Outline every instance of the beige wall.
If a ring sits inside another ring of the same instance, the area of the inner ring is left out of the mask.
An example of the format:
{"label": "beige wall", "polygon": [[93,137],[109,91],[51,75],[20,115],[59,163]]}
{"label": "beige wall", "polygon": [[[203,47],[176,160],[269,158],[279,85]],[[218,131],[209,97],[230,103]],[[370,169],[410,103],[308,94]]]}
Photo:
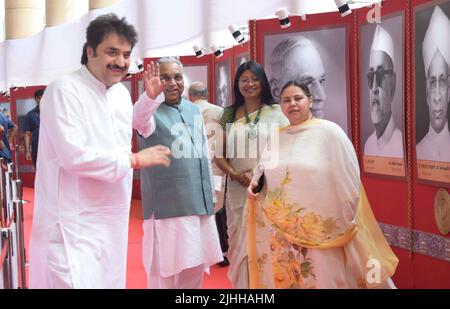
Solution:
{"label": "beige wall", "polygon": [[6,39],[14,39],[27,37],[37,33],[43,29],[44,23],[43,0],[6,0],[5,5],[5,21]]}
{"label": "beige wall", "polygon": [[14,39],[25,38],[33,35],[41,31],[46,26],[55,26],[75,19],[85,14],[90,10],[110,6],[118,3],[122,0],[5,0],[5,39]]}
{"label": "beige wall", "polygon": [[81,16],[89,12],[89,0],[46,0],[45,4],[46,18],[46,26],[49,27],[54,26],[68,22]]}
{"label": "beige wall", "polygon": [[122,0],[89,0],[89,10],[101,8],[113,5],[118,3]]}

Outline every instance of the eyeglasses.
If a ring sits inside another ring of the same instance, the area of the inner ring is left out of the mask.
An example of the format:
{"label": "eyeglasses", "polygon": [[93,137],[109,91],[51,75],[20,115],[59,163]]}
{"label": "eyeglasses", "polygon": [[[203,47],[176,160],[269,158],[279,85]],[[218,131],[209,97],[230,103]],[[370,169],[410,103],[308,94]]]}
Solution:
{"label": "eyeglasses", "polygon": [[164,82],[169,82],[173,79],[176,82],[181,82],[183,80],[183,76],[179,74],[172,76],[166,75],[162,75],[160,76],[160,80]]}
{"label": "eyeglasses", "polygon": [[241,84],[250,84],[248,83],[253,82],[255,84],[259,82],[259,79],[255,78],[250,78],[248,79],[240,79],[239,82]]}
{"label": "eyeglasses", "polygon": [[378,67],[376,71],[375,72],[372,68],[367,74],[368,82],[369,89],[373,89],[374,84],[374,80],[376,80],[377,87],[381,87],[383,81],[385,77],[385,75],[394,73],[392,69],[387,69],[387,70],[382,67]]}

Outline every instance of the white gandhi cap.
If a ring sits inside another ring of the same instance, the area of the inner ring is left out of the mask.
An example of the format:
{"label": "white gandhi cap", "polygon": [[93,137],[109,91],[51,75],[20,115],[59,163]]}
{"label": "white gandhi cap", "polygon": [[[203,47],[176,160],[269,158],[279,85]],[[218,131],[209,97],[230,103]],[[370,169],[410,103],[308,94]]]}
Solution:
{"label": "white gandhi cap", "polygon": [[425,72],[427,72],[430,65],[433,57],[438,49],[449,66],[450,64],[450,21],[446,15],[439,6],[435,6],[424,40],[422,46],[424,64],[425,68]]}
{"label": "white gandhi cap", "polygon": [[384,28],[377,24],[371,48],[371,52],[374,51],[383,51],[388,55],[389,55],[394,65],[394,46],[393,41],[391,36]]}

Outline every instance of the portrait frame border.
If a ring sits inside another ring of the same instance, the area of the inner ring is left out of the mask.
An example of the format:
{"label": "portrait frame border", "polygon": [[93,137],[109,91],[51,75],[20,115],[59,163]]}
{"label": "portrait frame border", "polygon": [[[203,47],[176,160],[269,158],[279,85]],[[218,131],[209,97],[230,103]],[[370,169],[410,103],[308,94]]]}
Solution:
{"label": "portrait frame border", "polygon": [[[415,149],[412,151],[413,155],[413,169],[416,181],[421,184],[439,188],[441,187],[450,188],[450,180],[446,182],[435,180],[420,178],[418,165],[416,143],[416,104],[416,86],[415,77],[416,73],[415,62],[415,17],[416,11],[425,9],[437,5],[450,3],[450,0],[410,0],[411,4],[410,21],[411,19],[410,31],[411,35],[410,40],[411,40],[410,61],[411,73],[410,86],[411,92],[409,93],[412,113],[411,126],[412,135],[411,142],[411,146]],[[430,161],[434,163],[439,161]]]}
{"label": "portrait frame border", "polygon": [[212,84],[209,92],[213,94],[211,102],[217,105],[216,85],[215,77],[216,79],[216,65],[230,60],[230,74],[229,79],[230,77],[229,83],[230,87],[229,91],[231,92],[229,96],[231,100],[231,106],[234,101],[234,79],[235,75],[234,68],[234,59],[235,61],[234,52],[234,47],[229,47],[231,48],[223,49],[223,56],[219,58],[213,56],[213,64],[211,77],[212,79]]}
{"label": "portrait frame border", "polygon": [[[368,25],[367,16],[373,8],[372,6],[364,7],[358,10],[358,24],[357,29],[358,43],[357,47],[358,87],[357,99],[358,103],[358,141],[361,145],[358,154],[360,162],[362,174],[365,176],[383,179],[398,180],[396,181],[406,182],[410,170],[408,166],[408,160],[409,156],[408,147],[409,143],[408,106],[409,99],[407,91],[407,86],[409,82],[408,69],[408,46],[407,42],[408,38],[407,19],[408,13],[407,0],[399,0],[395,1],[385,1],[381,9],[381,19],[386,18],[393,18],[398,16],[402,16],[403,36],[403,50],[402,52],[403,70],[401,74],[403,81],[401,90],[401,108],[403,148],[403,160],[404,176],[398,176],[380,173],[371,172],[365,171],[364,160],[364,146],[361,140],[361,124],[362,98],[361,100],[362,92],[360,86],[362,84],[361,75],[362,68],[361,65],[361,52],[360,48],[361,30],[363,26]],[[381,157],[387,159],[391,157]]]}
{"label": "portrait frame border", "polygon": [[251,45],[250,52],[251,58],[264,66],[265,61],[264,48],[264,36],[271,35],[293,33],[291,34],[309,31],[332,29],[344,27],[346,39],[345,46],[345,53],[346,87],[347,99],[346,110],[347,123],[346,127],[348,136],[355,147],[355,133],[353,127],[353,117],[352,113],[354,102],[353,90],[350,86],[351,82],[351,74],[353,70],[351,59],[351,52],[353,48],[353,28],[354,26],[352,14],[342,18],[338,12],[330,12],[317,14],[307,15],[304,21],[301,16],[294,16],[290,15],[289,18],[291,25],[289,28],[282,29],[277,18],[258,20],[249,20],[249,26],[251,39],[250,41]]}

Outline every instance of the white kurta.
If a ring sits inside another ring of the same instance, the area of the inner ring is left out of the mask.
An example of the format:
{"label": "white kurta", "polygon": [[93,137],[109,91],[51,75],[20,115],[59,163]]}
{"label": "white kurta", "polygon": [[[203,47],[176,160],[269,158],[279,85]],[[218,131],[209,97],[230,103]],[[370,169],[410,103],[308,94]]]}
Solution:
{"label": "white kurta", "polygon": [[403,138],[402,133],[395,125],[392,114],[390,120],[383,134],[380,138],[377,138],[375,131],[370,135],[365,144],[364,151],[364,155],[371,156],[376,156],[394,158],[403,158]]}
{"label": "white kurta", "polygon": [[[157,274],[164,278],[176,275],[182,271],[191,268],[203,265],[205,269],[223,260],[217,229],[214,216],[201,215],[203,216],[187,216],[162,219],[154,219],[154,217],[144,220],[143,227],[144,231],[143,244],[143,265],[149,277],[151,270],[156,270]],[[144,138],[148,137],[155,131],[155,121],[153,115],[161,103],[149,99],[149,101],[139,100],[134,106],[133,128],[134,126]]]}
{"label": "white kurta", "polygon": [[127,89],[120,83],[108,89],[84,67],[78,71],[52,82],[47,88],[41,103],[41,121],[35,191],[34,215],[30,243],[30,288],[125,288],[127,247],[129,211],[132,185],[132,171],[128,157],[131,152],[132,124],[132,103]]}
{"label": "white kurta", "polygon": [[[210,103],[205,100],[198,100],[193,102],[199,109],[203,118],[207,137],[210,157],[213,158],[216,151],[217,147],[222,147],[223,143],[223,135],[220,123],[223,113],[223,108],[217,105]],[[224,174],[213,161],[211,161],[212,165],[213,182],[217,200],[215,203],[215,212],[219,211],[223,206],[224,190]]]}
{"label": "white kurta", "polygon": [[448,128],[448,122],[438,135],[430,125],[428,132],[424,138],[417,144],[416,148],[417,156],[417,160],[426,160],[442,162],[450,162],[450,134]]}

